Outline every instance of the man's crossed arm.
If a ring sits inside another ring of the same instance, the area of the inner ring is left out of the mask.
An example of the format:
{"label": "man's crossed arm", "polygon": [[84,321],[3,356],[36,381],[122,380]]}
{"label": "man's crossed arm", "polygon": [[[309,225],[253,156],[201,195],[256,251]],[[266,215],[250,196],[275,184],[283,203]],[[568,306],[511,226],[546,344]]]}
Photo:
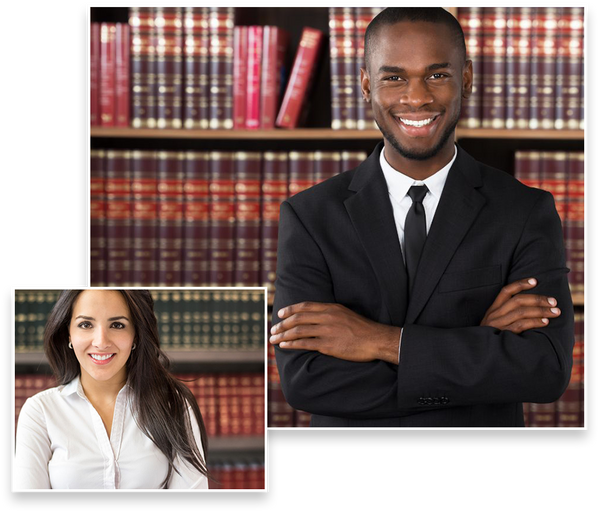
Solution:
{"label": "man's crossed arm", "polygon": [[[339,304],[329,303],[304,302],[288,306],[279,310],[277,314],[282,321],[272,327],[271,332],[270,343],[284,349],[311,350],[347,361],[364,362],[380,360],[395,364],[399,364],[399,348],[401,328],[378,323],[368,319]],[[537,280],[530,278],[511,283],[503,287],[481,322],[479,326],[488,326],[518,334],[528,330],[547,326],[551,319],[558,317],[561,313],[555,298],[533,294],[520,294],[520,292],[532,289],[537,285]]]}

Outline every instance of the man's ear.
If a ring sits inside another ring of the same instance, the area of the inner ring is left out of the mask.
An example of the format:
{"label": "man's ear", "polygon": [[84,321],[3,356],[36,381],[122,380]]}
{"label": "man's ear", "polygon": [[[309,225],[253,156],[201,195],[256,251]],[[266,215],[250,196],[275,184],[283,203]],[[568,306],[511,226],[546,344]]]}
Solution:
{"label": "man's ear", "polygon": [[471,96],[473,87],[473,68],[471,60],[467,60],[463,66],[462,85],[462,98],[467,99]]}
{"label": "man's ear", "polygon": [[365,68],[360,68],[360,77],[362,94],[365,101],[370,102],[370,78],[368,73]]}

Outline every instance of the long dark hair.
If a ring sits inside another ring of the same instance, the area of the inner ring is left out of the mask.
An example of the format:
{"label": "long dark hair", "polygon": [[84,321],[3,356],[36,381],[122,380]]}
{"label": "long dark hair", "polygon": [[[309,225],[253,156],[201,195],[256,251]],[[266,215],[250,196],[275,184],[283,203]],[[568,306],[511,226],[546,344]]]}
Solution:
{"label": "long dark hair", "polygon": [[[134,417],[138,426],[155,444],[167,458],[169,463],[168,473],[161,487],[166,488],[174,470],[179,473],[173,464],[176,456],[188,462],[202,474],[208,476],[206,461],[194,439],[188,407],[192,407],[201,435],[201,441],[205,455],[208,449],[206,432],[201,413],[195,398],[189,389],[169,373],[170,361],[160,348],[159,333],[152,295],[146,290],[118,290],[123,296],[129,308],[135,330],[135,347],[126,363],[127,383],[133,391],[133,404]],[[64,386],[81,374],[80,365],[73,351],[68,348],[69,333],[73,304],[82,290],[64,290],[60,295],[47,321],[44,336],[44,350],[59,384]]]}

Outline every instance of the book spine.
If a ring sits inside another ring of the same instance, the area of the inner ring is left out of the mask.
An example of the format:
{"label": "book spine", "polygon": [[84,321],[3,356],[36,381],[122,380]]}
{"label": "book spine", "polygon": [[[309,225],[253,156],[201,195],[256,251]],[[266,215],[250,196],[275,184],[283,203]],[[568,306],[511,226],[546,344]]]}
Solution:
{"label": "book spine", "polygon": [[248,59],[246,99],[246,117],[245,128],[250,129],[258,129],[260,126],[260,103],[261,69],[263,49],[263,26],[250,26],[248,29]]}
{"label": "book spine", "polygon": [[554,198],[556,209],[563,223],[566,218],[567,210],[567,199],[568,199],[566,186],[567,180],[567,152],[542,152],[542,179],[541,188],[551,193]]}
{"label": "book spine", "polygon": [[210,86],[209,109],[209,129],[233,129],[233,43],[234,9],[229,7],[209,7],[210,62],[209,82]]}
{"label": "book spine", "polygon": [[331,90],[331,115],[332,117],[331,128],[335,130],[344,128],[346,120],[342,114],[342,92],[343,70],[343,33],[342,8],[338,7],[329,7],[329,38],[330,60]]}
{"label": "book spine", "polygon": [[185,129],[208,129],[208,60],[209,46],[208,17],[207,8],[193,7],[186,7],[183,14],[184,18],[183,28],[184,46],[184,62],[183,125]]}
{"label": "book spine", "polygon": [[276,122],[276,126],[284,128],[296,128],[300,121],[300,116],[307,98],[312,79],[314,78],[315,69],[323,37],[323,33],[318,30],[306,27],[303,31],[289,81]]}
{"label": "book spine", "polygon": [[199,286],[208,284],[208,260],[209,214],[209,179],[210,175],[209,162],[209,156],[207,152],[197,152],[187,151],[185,155],[185,176],[183,189],[184,195],[184,237],[183,260],[183,286]]}
{"label": "book spine", "polygon": [[234,271],[234,286],[255,286],[259,285],[260,265],[261,187],[261,175],[262,155],[258,152],[236,152],[234,157],[235,161],[235,211],[236,215],[235,238],[236,246],[234,260],[235,264]]}
{"label": "book spine", "polygon": [[555,8],[538,8],[534,19],[532,41],[532,61],[530,129],[549,129],[554,128],[555,114],[555,93],[557,49],[557,32],[559,9]]}
{"label": "book spine", "polygon": [[156,74],[155,57],[154,8],[131,7],[129,11],[129,23],[131,35],[131,48],[130,52],[131,58],[130,64],[131,68],[131,125],[135,128],[156,128],[156,103],[155,78]]}
{"label": "book spine", "polygon": [[181,270],[183,239],[183,169],[184,153],[159,151],[157,154],[158,194],[158,262],[157,281],[160,286],[180,286],[182,278],[182,268]]}
{"label": "book spine", "polygon": [[314,185],[313,167],[314,157],[312,152],[298,152],[294,151],[289,153],[289,194],[292,196]]}
{"label": "book spine", "polygon": [[530,91],[529,86],[531,58],[531,28],[533,20],[533,8],[509,8],[509,16],[507,22],[507,69],[506,92],[506,129],[527,129],[529,124],[529,103]]}
{"label": "book spine", "polygon": [[482,128],[493,128],[498,129],[505,128],[505,99],[506,35],[507,8],[483,8],[483,71],[482,82]]}
{"label": "book spine", "polygon": [[132,190],[133,201],[132,220],[132,244],[133,258],[131,271],[132,275],[132,285],[137,286],[150,286],[157,283],[156,268],[157,256],[157,207],[158,203],[157,192],[156,155],[154,151],[148,151],[132,150],[131,155]]}
{"label": "book spine", "polygon": [[106,286],[106,248],[107,246],[105,228],[107,204],[105,190],[105,175],[104,166],[105,154],[104,150],[92,149],[90,152],[91,161],[90,166],[90,280],[92,286]]}
{"label": "book spine", "polygon": [[116,24],[112,23],[101,23],[100,32],[100,92],[100,125],[108,127],[115,126],[115,111],[116,107],[115,94],[115,57],[116,53],[115,48],[116,28]]}
{"label": "book spine", "polygon": [[275,119],[281,96],[282,77],[284,69],[285,54],[289,40],[289,34],[277,27],[271,26],[265,26],[263,30],[263,56],[261,80],[260,95],[260,127],[263,129],[273,129],[275,126]]}
{"label": "book spine", "polygon": [[157,7],[155,11],[156,53],[157,111],[157,128],[182,128],[182,116],[183,50],[183,19],[182,8],[164,7]]}
{"label": "book spine", "polygon": [[346,151],[342,151],[340,155],[340,170],[341,172],[349,170],[355,168],[367,158],[366,152]]}
{"label": "book spine", "polygon": [[116,104],[115,115],[116,117],[115,126],[120,127],[128,127],[130,123],[130,86],[129,82],[130,72],[130,46],[129,25],[122,23],[117,23],[116,28],[115,88]]}
{"label": "book spine", "polygon": [[230,286],[233,282],[233,273],[235,242],[234,236],[235,222],[235,196],[234,185],[235,181],[233,153],[227,152],[210,152],[210,165],[211,173],[209,189],[210,201],[209,279],[209,285],[214,286]]}
{"label": "book spine", "polygon": [[483,19],[482,8],[478,7],[459,7],[457,13],[457,18],[462,27],[465,39],[467,58],[472,61],[473,73],[473,79],[472,94],[467,100],[463,102],[459,126],[466,128],[480,128],[482,119],[482,90],[481,83],[483,76]]}
{"label": "book spine", "polygon": [[100,23],[92,22],[90,29],[90,122],[91,126],[96,126],[100,125],[100,112],[99,93],[100,83],[99,85],[100,75]]}
{"label": "book spine", "polygon": [[340,92],[341,92],[340,99],[342,114],[342,119],[346,121],[342,123],[342,128],[349,129],[356,129],[356,122],[357,118],[356,109],[356,84],[359,79],[359,67],[357,64],[357,54],[355,28],[355,19],[354,8],[343,7],[341,15],[342,21],[342,52],[338,56],[342,58],[342,76]]}
{"label": "book spine", "polygon": [[536,151],[517,151],[515,155],[515,178],[530,187],[541,188],[542,173],[541,172],[541,153]]}
{"label": "book spine", "polygon": [[584,152],[568,152],[568,209],[565,224],[565,240],[568,258],[568,266],[571,270],[569,280],[572,294],[584,295],[584,221],[585,217],[584,200]]}
{"label": "book spine", "polygon": [[369,8],[355,7],[355,31],[354,35],[355,39],[356,57],[356,72],[357,76],[354,82],[356,109],[356,128],[360,130],[369,129],[378,129],[373,118],[373,114],[370,105],[366,103],[363,97],[360,78],[360,68],[365,68],[364,55],[364,38],[367,27],[372,20],[381,10],[380,8]]}
{"label": "book spine", "polygon": [[339,152],[329,152],[315,151],[313,154],[313,174],[314,184],[319,183],[340,173],[340,164],[341,156]]}
{"label": "book spine", "polygon": [[234,49],[233,93],[233,107],[234,129],[242,129],[246,128],[246,100],[248,84],[248,26],[236,26],[234,29],[234,37],[233,41]]}
{"label": "book spine", "polygon": [[130,161],[130,151],[106,150],[106,171],[105,192],[107,201],[106,208],[106,233],[107,279],[108,284],[116,286],[131,284],[131,215],[132,207]]}

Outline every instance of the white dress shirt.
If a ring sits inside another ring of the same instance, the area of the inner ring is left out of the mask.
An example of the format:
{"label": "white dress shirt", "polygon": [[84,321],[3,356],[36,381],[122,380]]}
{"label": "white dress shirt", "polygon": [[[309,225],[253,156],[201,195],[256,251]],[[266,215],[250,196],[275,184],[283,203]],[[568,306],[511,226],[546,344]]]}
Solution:
{"label": "white dress shirt", "polygon": [[[425,211],[426,221],[426,233],[428,234],[448,176],[449,171],[457,156],[457,149],[455,144],[453,157],[449,163],[437,172],[422,181],[414,179],[393,168],[386,160],[383,148],[380,154],[380,163],[387,185],[401,249],[402,257],[405,263],[404,228],[406,217],[412,205],[412,200],[408,193],[409,189],[414,185],[426,185],[428,189],[422,203]],[[403,328],[400,335],[398,355],[400,359]]]}
{"label": "white dress shirt", "polygon": [[387,185],[403,257],[404,260],[404,228],[406,217],[412,205],[412,200],[408,194],[410,187],[414,185],[421,185],[425,184],[429,190],[422,202],[425,211],[426,221],[426,233],[428,234],[447,179],[449,171],[457,156],[457,150],[455,145],[454,155],[450,162],[440,170],[429,177],[422,181],[414,179],[393,168],[386,160],[383,148],[380,155],[380,163]]}
{"label": "white dress shirt", "polygon": [[[131,391],[127,384],[121,389],[116,399],[110,439],[99,414],[86,397],[78,377],[68,384],[43,391],[28,399],[20,412],[17,429],[14,483],[16,489],[159,489],[168,472],[168,460],[158,448],[136,425],[130,405]],[[167,486],[171,489],[208,489],[208,479],[186,462],[176,458],[174,464],[181,475],[174,471]],[[193,430],[197,445],[202,452],[199,429],[195,424]],[[191,419],[195,418],[190,408]]]}

